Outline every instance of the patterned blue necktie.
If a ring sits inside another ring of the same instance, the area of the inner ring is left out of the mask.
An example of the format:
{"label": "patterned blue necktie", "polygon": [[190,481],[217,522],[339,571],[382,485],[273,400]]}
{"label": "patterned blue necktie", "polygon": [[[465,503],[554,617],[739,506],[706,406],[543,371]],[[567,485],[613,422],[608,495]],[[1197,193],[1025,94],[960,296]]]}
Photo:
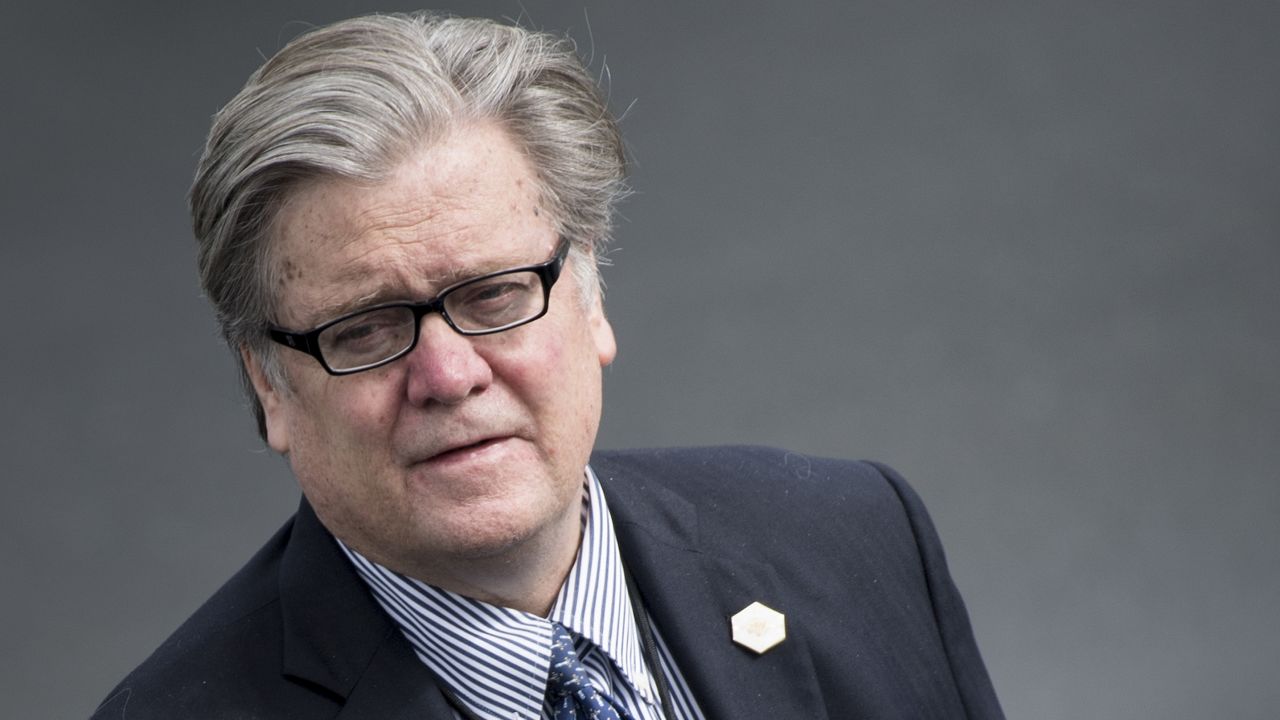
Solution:
{"label": "patterned blue necktie", "polygon": [[566,628],[558,623],[552,623],[551,666],[547,689],[547,697],[553,712],[553,720],[631,720],[631,715],[615,704],[608,695],[597,690],[591,683],[574,649],[574,642]]}

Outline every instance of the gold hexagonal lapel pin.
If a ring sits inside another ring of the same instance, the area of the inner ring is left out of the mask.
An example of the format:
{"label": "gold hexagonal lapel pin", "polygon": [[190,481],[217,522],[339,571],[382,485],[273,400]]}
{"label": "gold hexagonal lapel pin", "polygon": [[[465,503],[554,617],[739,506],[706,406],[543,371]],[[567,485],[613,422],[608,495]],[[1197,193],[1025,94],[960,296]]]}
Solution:
{"label": "gold hexagonal lapel pin", "polygon": [[759,654],[763,654],[783,641],[786,637],[785,616],[778,612],[759,602],[754,602],[731,617],[732,637],[734,642]]}

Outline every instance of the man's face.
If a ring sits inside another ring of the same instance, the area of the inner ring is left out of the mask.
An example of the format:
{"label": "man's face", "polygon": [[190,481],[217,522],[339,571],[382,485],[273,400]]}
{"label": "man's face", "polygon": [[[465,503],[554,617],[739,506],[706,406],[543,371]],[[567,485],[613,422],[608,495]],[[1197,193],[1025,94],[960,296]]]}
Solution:
{"label": "man's face", "polygon": [[[587,303],[570,267],[553,288],[547,315],[529,324],[495,335],[463,338],[435,314],[423,318],[419,342],[411,353],[385,366],[349,376],[329,376],[311,356],[282,349],[279,353],[291,390],[270,387],[252,357],[248,365],[265,410],[269,445],[288,456],[295,475],[323,523],[345,543],[389,567],[429,580],[445,568],[484,558],[497,558],[578,525],[584,468],[593,444],[601,408],[601,368],[615,356],[614,337],[595,294]],[[425,300],[452,283],[486,272],[548,261],[559,242],[547,210],[540,207],[534,172],[501,128],[475,123],[410,156],[385,183],[373,186],[331,180],[303,186],[282,209],[272,252],[279,273],[280,325],[301,330],[362,307],[384,302]]]}

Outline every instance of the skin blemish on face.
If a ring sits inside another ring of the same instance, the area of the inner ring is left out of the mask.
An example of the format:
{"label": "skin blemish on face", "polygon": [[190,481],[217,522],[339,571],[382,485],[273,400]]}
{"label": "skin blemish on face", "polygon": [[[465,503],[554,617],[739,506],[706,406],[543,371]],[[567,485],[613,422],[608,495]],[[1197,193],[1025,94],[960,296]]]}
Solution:
{"label": "skin blemish on face", "polygon": [[281,271],[279,276],[278,283],[282,286],[289,282],[300,280],[303,276],[302,269],[292,262],[289,258],[285,258],[281,264]]}

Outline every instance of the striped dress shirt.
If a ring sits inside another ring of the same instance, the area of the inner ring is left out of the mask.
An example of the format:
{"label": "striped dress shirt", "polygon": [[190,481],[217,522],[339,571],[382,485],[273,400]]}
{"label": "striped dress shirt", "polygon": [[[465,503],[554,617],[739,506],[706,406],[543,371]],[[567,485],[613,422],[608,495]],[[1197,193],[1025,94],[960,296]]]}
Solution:
{"label": "striped dress shirt", "polygon": [[[459,704],[483,720],[533,720],[551,717],[544,698],[550,666],[551,622],[559,622],[571,631],[579,657],[595,687],[609,695],[638,720],[662,720],[664,716],[655,681],[645,659],[611,519],[602,490],[593,472],[587,467],[584,491],[584,532],[578,556],[547,618],[474,600],[403,576],[367,559],[338,541],[379,604],[400,627],[417,655]],[[674,716],[665,720],[704,720],[657,628],[652,627],[659,663],[669,688]]]}

